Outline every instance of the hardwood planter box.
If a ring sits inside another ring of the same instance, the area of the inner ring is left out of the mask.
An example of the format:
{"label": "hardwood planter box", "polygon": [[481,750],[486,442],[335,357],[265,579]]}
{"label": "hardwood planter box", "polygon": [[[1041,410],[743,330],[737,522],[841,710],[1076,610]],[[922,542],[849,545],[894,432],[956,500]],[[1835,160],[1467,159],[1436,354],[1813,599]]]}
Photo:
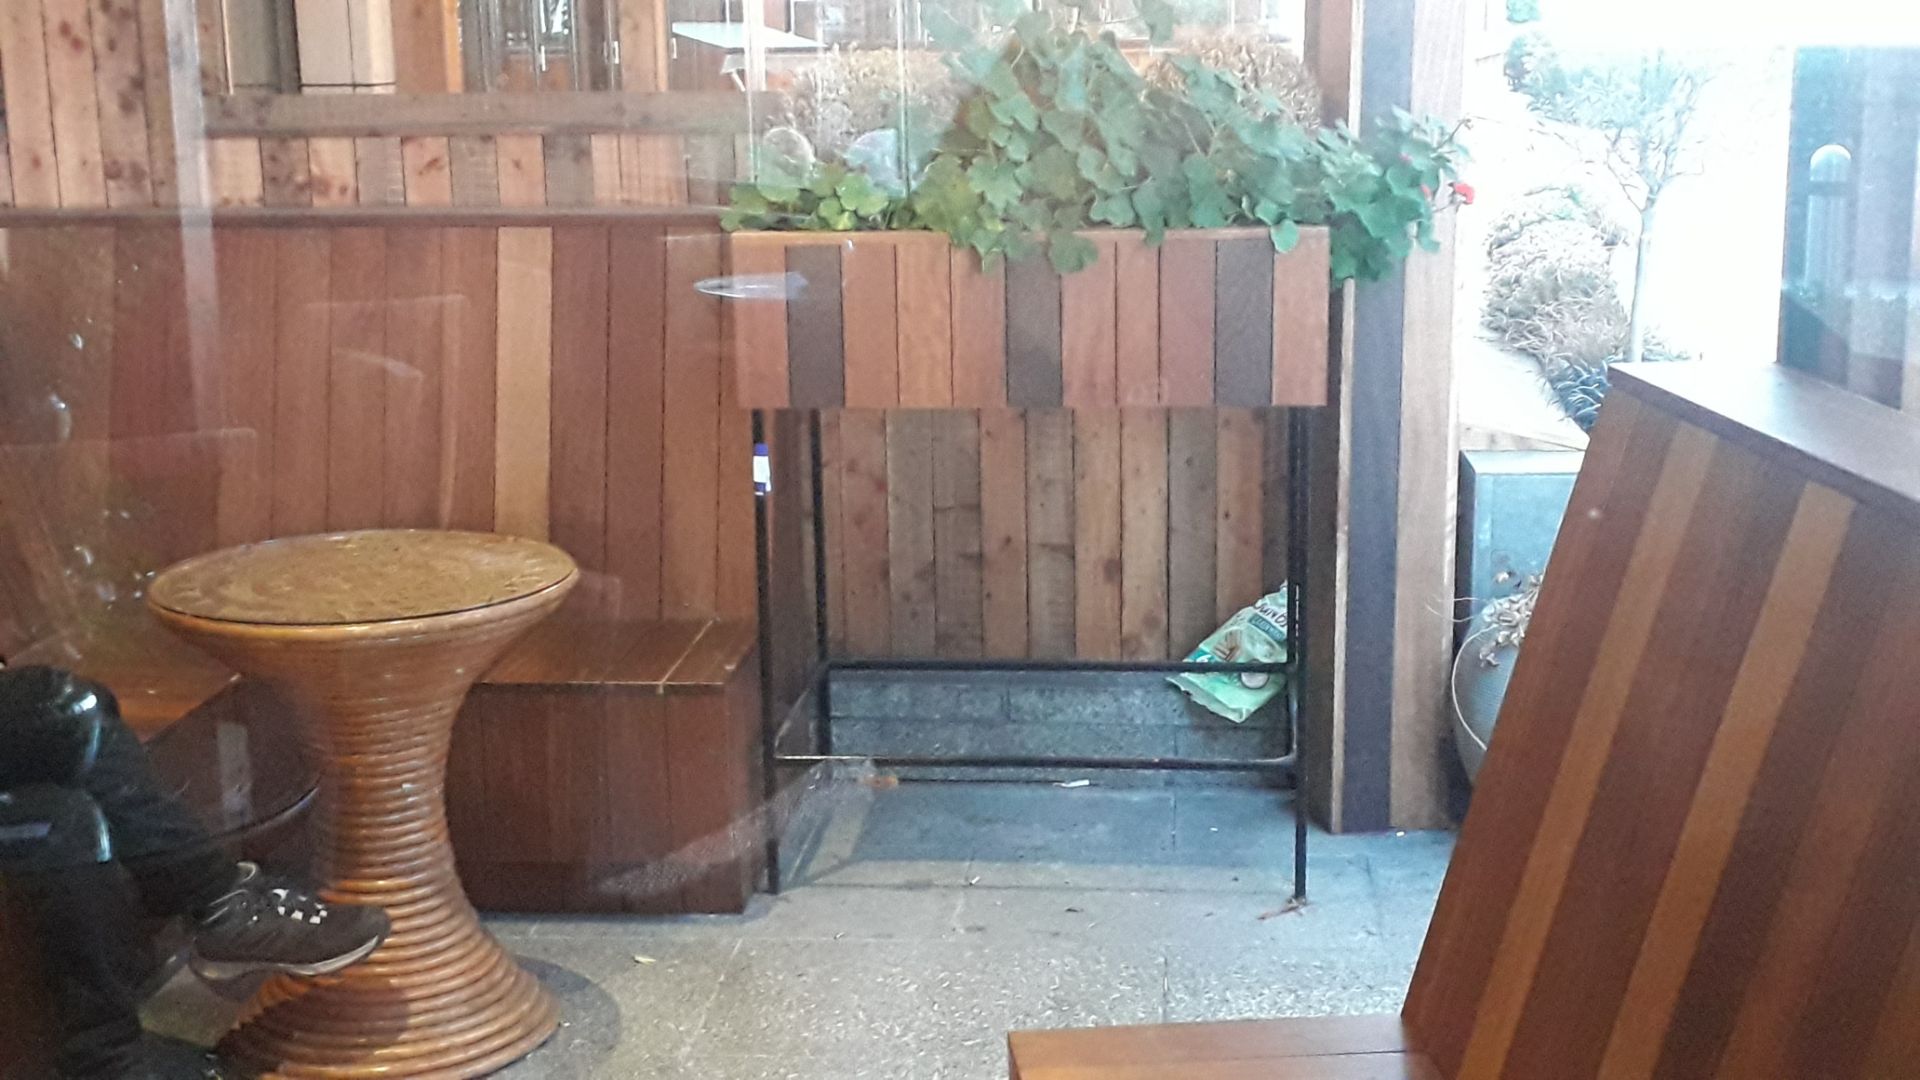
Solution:
{"label": "hardwood planter box", "polygon": [[1305,228],[1295,249],[1276,254],[1265,229],[1170,231],[1161,246],[1148,246],[1139,231],[1093,231],[1083,234],[1100,248],[1095,265],[1063,277],[1042,257],[1010,263],[985,273],[973,251],[953,248],[945,234],[925,232],[825,233],[739,232],[724,240],[733,296],[724,304],[741,405],[749,407],[1096,408],[1122,406],[1310,406],[1326,404],[1328,383],[1329,235],[1325,228]]}

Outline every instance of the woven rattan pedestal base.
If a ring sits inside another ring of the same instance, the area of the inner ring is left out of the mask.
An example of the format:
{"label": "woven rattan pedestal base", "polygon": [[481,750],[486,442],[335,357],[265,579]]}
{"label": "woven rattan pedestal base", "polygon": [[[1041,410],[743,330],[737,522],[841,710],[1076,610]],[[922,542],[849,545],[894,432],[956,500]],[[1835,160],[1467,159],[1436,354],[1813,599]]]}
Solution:
{"label": "woven rattan pedestal base", "polygon": [[465,1078],[493,1072],[530,1052],[553,1033],[559,1023],[554,1001],[481,926],[458,881],[444,814],[445,773],[455,716],[470,686],[517,636],[559,605],[578,577],[572,560],[549,545],[493,535],[414,531],[384,531],[277,541],[219,552],[181,563],[155,580],[149,602],[162,622],[246,676],[270,682],[304,710],[306,746],[323,773],[314,826],[329,899],[383,905],[394,919],[393,935],[368,960],[334,976],[315,979],[276,978],[266,986],[220,1049],[236,1066],[273,1077]]}

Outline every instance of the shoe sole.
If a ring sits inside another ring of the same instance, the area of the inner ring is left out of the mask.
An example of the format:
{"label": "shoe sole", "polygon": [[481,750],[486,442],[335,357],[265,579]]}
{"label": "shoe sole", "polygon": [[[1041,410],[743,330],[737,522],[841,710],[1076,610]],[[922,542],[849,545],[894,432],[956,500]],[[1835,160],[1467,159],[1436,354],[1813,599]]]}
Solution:
{"label": "shoe sole", "polygon": [[266,962],[234,961],[211,961],[194,954],[189,959],[189,966],[201,979],[211,982],[222,982],[262,973],[276,973],[307,977],[325,976],[339,972],[364,960],[383,944],[387,935],[382,935],[346,954],[310,964],[278,964]]}

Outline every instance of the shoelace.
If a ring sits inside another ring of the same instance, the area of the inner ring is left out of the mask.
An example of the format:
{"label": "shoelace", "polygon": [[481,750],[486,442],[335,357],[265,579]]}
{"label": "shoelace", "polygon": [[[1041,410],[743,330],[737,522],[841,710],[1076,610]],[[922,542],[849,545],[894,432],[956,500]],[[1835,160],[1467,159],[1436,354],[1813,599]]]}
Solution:
{"label": "shoelace", "polygon": [[317,925],[329,915],[329,907],[317,897],[309,893],[286,886],[272,886],[264,890],[276,914],[285,919]]}

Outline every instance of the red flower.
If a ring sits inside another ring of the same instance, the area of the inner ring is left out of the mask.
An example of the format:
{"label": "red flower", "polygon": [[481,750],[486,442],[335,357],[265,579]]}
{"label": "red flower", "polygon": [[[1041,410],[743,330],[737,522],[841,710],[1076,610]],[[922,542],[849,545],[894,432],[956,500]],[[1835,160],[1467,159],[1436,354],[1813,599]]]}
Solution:
{"label": "red flower", "polygon": [[1457,200],[1464,205],[1473,205],[1476,197],[1476,192],[1473,186],[1465,182],[1455,181],[1450,185]]}

